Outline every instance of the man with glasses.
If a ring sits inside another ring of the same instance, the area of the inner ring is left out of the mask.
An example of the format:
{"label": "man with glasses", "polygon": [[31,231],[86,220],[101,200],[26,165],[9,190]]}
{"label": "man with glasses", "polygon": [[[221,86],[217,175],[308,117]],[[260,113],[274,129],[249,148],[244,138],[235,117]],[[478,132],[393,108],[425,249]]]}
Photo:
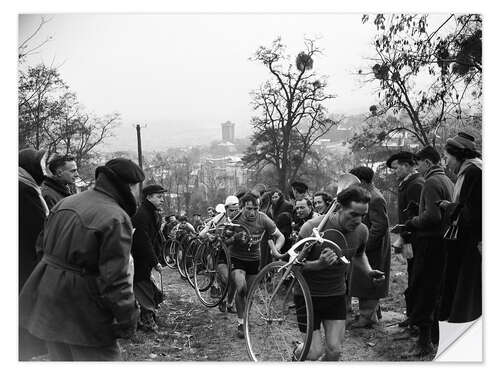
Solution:
{"label": "man with glasses", "polygon": [[240,232],[233,236],[233,241],[230,245],[231,263],[232,270],[231,275],[231,279],[234,283],[236,291],[236,307],[238,319],[237,334],[239,338],[244,338],[243,323],[243,316],[245,308],[245,301],[248,290],[259,270],[261,246],[261,241],[264,234],[267,233],[269,237],[275,239],[268,242],[272,256],[280,257],[279,251],[283,245],[285,240],[283,235],[276,226],[274,222],[265,214],[259,211],[259,199],[251,193],[247,193],[241,198],[242,212],[233,222],[241,225],[247,228],[251,238],[247,238],[246,232]]}

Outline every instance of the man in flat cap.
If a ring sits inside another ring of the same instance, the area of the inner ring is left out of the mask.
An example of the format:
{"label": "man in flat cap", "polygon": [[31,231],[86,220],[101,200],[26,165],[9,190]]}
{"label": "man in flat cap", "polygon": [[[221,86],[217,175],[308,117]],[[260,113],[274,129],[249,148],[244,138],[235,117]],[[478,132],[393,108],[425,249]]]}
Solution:
{"label": "man in flat cap", "polygon": [[408,231],[415,233],[415,239],[418,248],[414,258],[412,288],[413,304],[410,317],[411,323],[416,325],[419,330],[419,336],[415,347],[409,352],[407,356],[424,356],[433,352],[433,343],[437,345],[439,333],[437,310],[440,293],[440,288],[444,270],[445,254],[443,237],[445,230],[443,216],[438,204],[442,200],[450,201],[453,193],[453,184],[440,165],[440,156],[436,149],[431,146],[426,146],[416,154],[419,172],[423,174],[425,180],[422,190],[419,205],[418,215],[406,221],[405,225]]}
{"label": "man in flat cap", "polygon": [[[401,151],[391,156],[387,161],[387,167],[391,168],[394,172],[398,181],[398,224],[403,224],[418,214],[418,207],[421,193],[424,182],[424,178],[416,169],[417,162],[414,154],[407,151]],[[415,240],[415,234],[408,232],[400,233],[398,240],[394,244],[395,252],[403,254],[407,261],[407,275],[408,285],[404,293],[405,299],[407,319],[399,323],[400,327],[409,328],[416,331],[410,320],[412,306],[411,289],[411,282],[413,274],[413,261],[418,244]]]}
{"label": "man in flat cap", "polygon": [[159,212],[163,204],[165,189],[159,185],[149,185],[143,188],[143,202],[132,219],[132,223],[135,229],[132,247],[132,255],[134,259],[134,292],[140,307],[140,317],[138,327],[148,331],[156,332],[158,328],[155,319],[155,310],[162,301],[162,293],[157,288],[151,279],[151,273],[153,268],[161,273],[160,256],[162,247],[166,241],[161,230],[162,221]]}
{"label": "man in flat cap", "polygon": [[52,208],[45,225],[41,250],[44,255],[24,285],[20,295],[20,324],[33,335],[45,341],[51,361],[95,361],[120,360],[121,356],[117,338],[127,338],[133,335],[139,313],[134,297],[132,281],[132,262],[130,254],[132,242],[132,225],[130,217],[136,212],[136,198],[139,192],[139,182],[144,180],[144,172],[132,160],[116,158],[97,168],[95,187],[82,193],[70,196],[60,201]]}

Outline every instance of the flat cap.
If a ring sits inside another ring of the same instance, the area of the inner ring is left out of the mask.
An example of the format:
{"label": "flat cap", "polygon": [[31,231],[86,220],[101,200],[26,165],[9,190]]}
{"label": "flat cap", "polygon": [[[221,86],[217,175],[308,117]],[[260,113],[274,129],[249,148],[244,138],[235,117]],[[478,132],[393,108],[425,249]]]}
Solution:
{"label": "flat cap", "polygon": [[154,184],[151,185],[148,185],[143,188],[143,195],[146,196],[159,193],[163,193],[167,191],[160,185]]}
{"label": "flat cap", "polygon": [[402,151],[397,153],[390,156],[386,163],[387,167],[392,168],[391,164],[395,161],[407,162],[411,165],[414,165],[416,160],[415,156],[413,153],[406,151]]}

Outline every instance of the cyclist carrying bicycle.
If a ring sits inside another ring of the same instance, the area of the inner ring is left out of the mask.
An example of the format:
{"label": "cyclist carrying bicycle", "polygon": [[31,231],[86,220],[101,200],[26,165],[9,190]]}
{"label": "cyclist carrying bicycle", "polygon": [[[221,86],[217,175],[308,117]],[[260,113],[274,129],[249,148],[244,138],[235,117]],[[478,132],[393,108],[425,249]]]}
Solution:
{"label": "cyclist carrying bicycle", "polygon": [[[346,314],[346,274],[348,265],[340,260],[335,251],[327,247],[323,249],[319,246],[314,246],[309,253],[303,266],[302,272],[310,289],[313,305],[313,336],[307,359],[316,360],[336,361],[340,359],[342,346],[345,336]],[[363,216],[367,214],[370,195],[366,190],[359,186],[350,186],[337,195],[337,202],[341,207],[330,215],[322,231],[333,229],[341,232],[347,243],[347,248],[343,249],[345,257],[352,262],[352,267],[358,267],[373,283],[384,282],[384,273],[378,270],[372,270],[364,251],[368,237],[368,229],[361,221]],[[325,215],[321,215],[306,222],[302,227],[299,233],[299,239],[309,237]],[[303,297],[296,295],[294,299],[298,311],[305,311],[301,307],[305,305]],[[306,317],[301,314],[297,314],[297,318],[301,332],[306,325]],[[322,344],[321,325],[323,324],[326,342],[326,347]]]}
{"label": "cyclist carrying bicycle", "polygon": [[285,240],[284,236],[278,229],[273,221],[265,214],[259,211],[259,199],[253,193],[247,193],[241,199],[242,213],[232,222],[241,225],[248,229],[251,238],[247,238],[246,232],[239,232],[233,236],[233,241],[229,246],[231,257],[231,279],[234,283],[236,290],[236,298],[235,298],[238,322],[237,331],[238,338],[244,338],[243,321],[246,295],[253,280],[259,271],[261,244],[262,236],[266,233],[275,240],[269,240],[269,247],[272,255],[276,257],[281,257],[279,251],[283,245]]}

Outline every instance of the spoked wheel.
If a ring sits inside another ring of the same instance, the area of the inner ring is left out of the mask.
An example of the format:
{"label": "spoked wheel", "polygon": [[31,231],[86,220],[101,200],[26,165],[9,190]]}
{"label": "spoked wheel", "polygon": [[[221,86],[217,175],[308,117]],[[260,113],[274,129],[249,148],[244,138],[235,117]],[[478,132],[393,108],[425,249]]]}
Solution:
{"label": "spoked wheel", "polygon": [[253,361],[300,361],[305,360],[311,344],[313,329],[313,310],[310,292],[306,282],[300,271],[293,267],[286,276],[287,269],[278,270],[286,263],[280,261],[269,264],[260,271],[253,283],[248,294],[247,299],[244,320],[244,330],[248,354]]}
{"label": "spoked wheel", "polygon": [[[176,246],[175,244],[176,240],[169,239],[164,246],[162,254],[165,265],[171,269],[174,269],[176,266],[176,256],[171,256],[174,251],[174,255],[175,253]],[[174,246],[174,250],[173,252],[172,250],[172,246]]]}
{"label": "spoked wheel", "polygon": [[195,238],[190,242],[188,247],[184,255],[184,263],[183,261],[184,268],[184,272],[190,285],[194,288],[195,287],[194,280],[194,273],[195,257],[197,253],[200,247],[201,249],[202,243],[199,239]]}
{"label": "spoked wheel", "polygon": [[186,279],[187,278],[185,274],[184,267],[184,259],[186,246],[182,245],[186,242],[184,241],[181,242],[180,241],[176,252],[176,259],[177,269],[182,279]]}
{"label": "spoked wheel", "polygon": [[224,298],[228,290],[230,270],[229,252],[225,244],[221,240],[211,243],[205,242],[196,253],[194,265],[194,281],[196,293],[202,304],[208,307],[216,307]]}

